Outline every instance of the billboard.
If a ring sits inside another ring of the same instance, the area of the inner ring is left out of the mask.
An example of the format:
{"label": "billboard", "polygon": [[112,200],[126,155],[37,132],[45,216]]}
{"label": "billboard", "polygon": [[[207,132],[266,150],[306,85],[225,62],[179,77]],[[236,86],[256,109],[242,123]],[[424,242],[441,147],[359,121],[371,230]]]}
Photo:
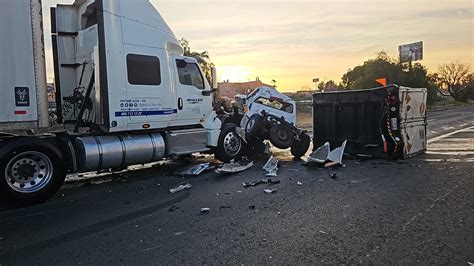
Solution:
{"label": "billboard", "polygon": [[423,59],[423,42],[421,41],[419,42],[412,43],[410,44],[400,45],[399,48],[400,59],[400,63],[404,63],[414,61],[419,61]]}

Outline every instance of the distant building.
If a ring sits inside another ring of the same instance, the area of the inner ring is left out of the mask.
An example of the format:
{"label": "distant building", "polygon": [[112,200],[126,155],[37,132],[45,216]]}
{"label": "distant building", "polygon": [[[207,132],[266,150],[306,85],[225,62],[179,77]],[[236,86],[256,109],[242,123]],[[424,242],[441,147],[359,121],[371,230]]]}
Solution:
{"label": "distant building", "polygon": [[246,94],[250,92],[256,88],[262,86],[272,86],[261,82],[259,78],[255,78],[257,79],[255,81],[243,82],[229,82],[229,80],[222,82],[218,84],[219,90],[219,96],[222,97],[228,97],[233,98],[235,95],[240,94]]}

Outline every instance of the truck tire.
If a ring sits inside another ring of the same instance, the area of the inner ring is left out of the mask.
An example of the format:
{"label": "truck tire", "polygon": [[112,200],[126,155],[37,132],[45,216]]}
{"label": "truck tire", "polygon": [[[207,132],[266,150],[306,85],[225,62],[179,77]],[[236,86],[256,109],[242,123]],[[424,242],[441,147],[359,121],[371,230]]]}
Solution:
{"label": "truck tire", "polygon": [[292,146],[294,142],[294,139],[293,132],[288,128],[285,125],[279,124],[278,124],[271,126],[269,134],[269,138],[272,144],[276,147],[280,149],[284,149],[288,148]]}
{"label": "truck tire", "polygon": [[52,144],[47,141],[41,139],[21,138],[8,143],[0,148],[1,152],[0,157],[0,192],[5,199],[10,203],[22,206],[39,204],[45,201],[55,194],[63,184],[66,174],[66,170],[62,163],[63,157],[58,149]]}
{"label": "truck tire", "polygon": [[309,148],[311,139],[310,140],[310,136],[305,133],[304,133],[300,136],[300,140],[295,140],[292,146],[291,147],[291,153],[295,158],[299,158],[305,155]]}
{"label": "truck tire", "polygon": [[229,162],[232,160],[239,160],[242,156],[244,152],[245,148],[245,144],[243,140],[239,137],[235,130],[236,124],[230,123],[225,125],[221,131],[218,142],[218,146],[215,150],[215,158],[223,162]]}
{"label": "truck tire", "polygon": [[257,114],[253,114],[249,119],[246,125],[245,124],[245,129],[246,137],[249,138],[254,138],[262,134],[262,132],[265,127],[265,123],[264,119],[261,115]]}

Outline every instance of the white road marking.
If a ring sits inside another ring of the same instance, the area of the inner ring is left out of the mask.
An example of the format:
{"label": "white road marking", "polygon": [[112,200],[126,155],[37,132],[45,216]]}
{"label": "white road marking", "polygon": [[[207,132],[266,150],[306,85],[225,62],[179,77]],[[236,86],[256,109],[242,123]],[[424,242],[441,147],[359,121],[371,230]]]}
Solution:
{"label": "white road marking", "polygon": [[463,132],[474,130],[474,126],[472,126],[470,127],[458,130],[445,134],[439,136],[428,140],[428,144],[435,142],[448,137],[458,133]]}

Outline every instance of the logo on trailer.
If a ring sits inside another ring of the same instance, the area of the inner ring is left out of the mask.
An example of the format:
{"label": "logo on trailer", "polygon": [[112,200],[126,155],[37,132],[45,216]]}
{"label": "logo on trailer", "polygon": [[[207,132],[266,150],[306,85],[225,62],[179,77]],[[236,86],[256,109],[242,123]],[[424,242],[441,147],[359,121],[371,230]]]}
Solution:
{"label": "logo on trailer", "polygon": [[18,106],[30,106],[29,88],[27,87],[16,87],[14,88],[15,94],[15,105]]}

